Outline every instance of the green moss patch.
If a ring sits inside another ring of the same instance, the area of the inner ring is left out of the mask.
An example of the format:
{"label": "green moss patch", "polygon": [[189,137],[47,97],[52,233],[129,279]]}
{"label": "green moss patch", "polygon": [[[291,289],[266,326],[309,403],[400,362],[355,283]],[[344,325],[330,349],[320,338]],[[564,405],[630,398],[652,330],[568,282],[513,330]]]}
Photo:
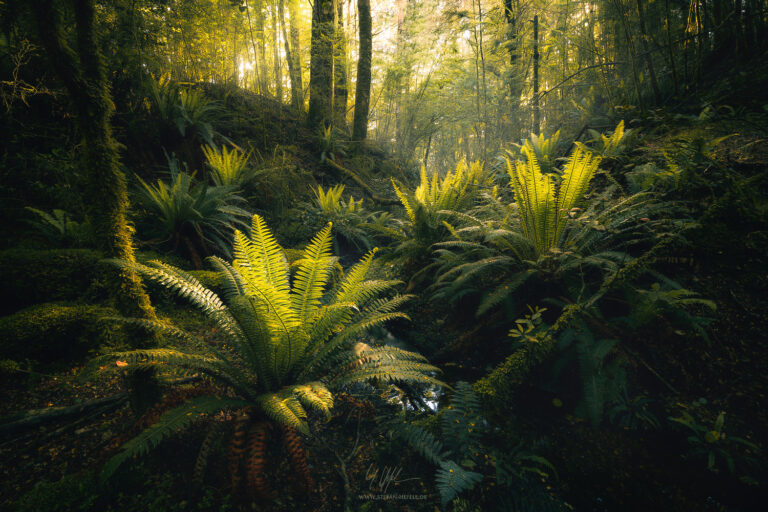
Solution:
{"label": "green moss patch", "polygon": [[96,348],[105,343],[117,343],[123,335],[120,326],[116,323],[104,320],[105,317],[117,316],[116,310],[101,306],[48,303],[31,307],[0,319],[0,359],[31,359],[43,362],[51,362],[83,356],[91,349]]}

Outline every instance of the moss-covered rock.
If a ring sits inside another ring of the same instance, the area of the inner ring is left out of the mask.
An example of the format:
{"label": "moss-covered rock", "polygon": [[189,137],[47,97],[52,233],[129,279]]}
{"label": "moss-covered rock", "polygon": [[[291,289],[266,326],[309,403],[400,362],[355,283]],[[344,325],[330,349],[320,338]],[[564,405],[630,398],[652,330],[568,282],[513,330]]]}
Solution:
{"label": "moss-covered rock", "polygon": [[12,249],[0,252],[0,280],[2,287],[0,294],[0,313],[7,314],[31,305],[47,302],[77,300],[93,290],[92,285],[107,268],[96,251],[81,249],[44,250]]}
{"label": "moss-covered rock", "polygon": [[120,343],[124,335],[119,324],[104,320],[105,317],[113,317],[118,315],[117,311],[109,307],[89,305],[77,305],[58,303],[48,303],[27,308],[9,316],[0,318],[0,359],[30,359],[46,362],[79,357],[105,343]]}

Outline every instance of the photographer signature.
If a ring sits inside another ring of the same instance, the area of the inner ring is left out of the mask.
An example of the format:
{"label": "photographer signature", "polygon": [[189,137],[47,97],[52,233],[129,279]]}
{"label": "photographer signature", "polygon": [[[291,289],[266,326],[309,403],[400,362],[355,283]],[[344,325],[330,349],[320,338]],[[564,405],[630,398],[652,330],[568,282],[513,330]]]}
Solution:
{"label": "photographer signature", "polygon": [[365,479],[369,482],[369,490],[373,491],[378,490],[379,492],[386,493],[391,484],[397,484],[408,481],[418,479],[416,478],[398,479],[401,473],[403,468],[399,466],[389,467],[391,466],[385,466],[381,469],[374,464],[371,464],[366,471]]}

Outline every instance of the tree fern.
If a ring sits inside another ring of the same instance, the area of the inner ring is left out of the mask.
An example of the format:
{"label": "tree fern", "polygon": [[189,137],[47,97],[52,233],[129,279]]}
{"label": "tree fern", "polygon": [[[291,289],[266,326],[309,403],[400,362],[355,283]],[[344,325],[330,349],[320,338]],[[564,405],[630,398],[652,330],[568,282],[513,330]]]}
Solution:
{"label": "tree fern", "polygon": [[[329,418],[333,404],[333,389],[354,382],[440,383],[435,377],[438,371],[417,354],[392,347],[368,347],[364,350],[354,351],[356,341],[371,328],[394,318],[407,318],[399,309],[409,296],[380,297],[397,285],[397,281],[365,280],[375,251],[368,254],[346,274],[336,287],[330,289],[330,272],[335,260],[330,251],[331,225],[321,230],[300,256],[295,276],[291,282],[286,255],[260,216],[253,218],[250,238],[236,231],[234,247],[235,261],[231,264],[217,258],[210,260],[222,275],[224,287],[223,299],[203,286],[189,274],[159,262],[152,262],[148,265],[130,264],[132,268],[188,299],[213,320],[220,329],[221,339],[218,345],[203,343],[171,326],[155,322],[147,326],[183,344],[178,347],[114,353],[93,361],[96,366],[118,359],[132,366],[159,366],[189,369],[203,374],[229,388],[240,401],[228,404],[248,408],[248,417],[255,421],[261,416],[306,434],[309,430],[309,419],[313,411]],[[160,426],[125,445],[135,453],[134,446],[147,446],[146,440],[171,431]],[[167,423],[183,427],[179,419],[169,415]],[[121,456],[112,463],[115,467],[126,458]]]}

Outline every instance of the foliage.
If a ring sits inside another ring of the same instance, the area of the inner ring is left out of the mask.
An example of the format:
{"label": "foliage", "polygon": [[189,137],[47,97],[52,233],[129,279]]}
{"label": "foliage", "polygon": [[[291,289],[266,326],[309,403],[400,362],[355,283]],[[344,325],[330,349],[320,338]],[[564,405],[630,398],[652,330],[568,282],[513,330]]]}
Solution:
{"label": "foliage", "polygon": [[253,219],[250,238],[235,231],[234,261],[231,265],[216,257],[210,260],[224,277],[224,301],[187,273],[156,261],[149,266],[135,264],[131,267],[189,300],[216,324],[223,341],[213,347],[167,324],[131,319],[127,322],[155,329],[160,333],[183,343],[179,348],[163,348],[114,353],[94,361],[93,366],[108,360],[120,360],[132,367],[179,367],[201,372],[232,390],[238,401],[225,397],[206,397],[167,412],[152,429],[126,445],[109,469],[133,455],[142,453],[161,438],[198,415],[226,407],[244,408],[280,424],[308,433],[308,411],[315,411],[329,417],[333,401],[332,389],[354,382],[437,382],[432,375],[437,369],[425,363],[422,356],[389,346],[373,347],[355,341],[370,328],[392,319],[405,317],[397,309],[409,297],[377,298],[398,283],[393,281],[365,280],[373,258],[372,251],[351,269],[334,289],[328,289],[335,258],[330,253],[331,225],[321,230],[304,251],[292,280],[284,252],[262,219],[257,214]]}
{"label": "foliage", "polygon": [[631,137],[633,130],[624,130],[624,120],[621,120],[616,127],[610,136],[592,129],[589,132],[592,139],[589,147],[583,143],[577,142],[575,144],[585,151],[591,151],[603,158],[615,158],[622,154],[626,151],[626,146],[628,141]]}
{"label": "foliage", "polygon": [[462,216],[466,226],[453,230],[454,240],[435,244],[438,274],[433,290],[436,297],[452,300],[470,293],[481,295],[476,314],[480,316],[510,299],[514,293],[533,279],[554,285],[575,296],[583,295],[589,285],[632,260],[630,250],[648,243],[665,230],[676,230],[673,206],[648,193],[621,196],[615,187],[609,187],[601,193],[592,193],[586,205],[584,197],[590,180],[597,169],[599,158],[576,148],[565,165],[561,180],[553,173],[545,174],[540,171],[535,154],[523,147],[528,161],[508,162],[508,169],[517,201],[509,207],[492,194],[486,196],[487,205],[474,216]]}
{"label": "foliage", "polygon": [[549,475],[544,471],[555,471],[547,460],[524,449],[522,441],[511,450],[497,451],[486,442],[492,430],[481,414],[481,404],[469,383],[459,381],[449,403],[439,410],[440,437],[430,430],[413,422],[394,426],[395,432],[409,443],[411,447],[437,468],[435,477],[443,508],[461,494],[471,490],[484,479],[484,475],[479,472],[489,460],[493,464],[496,482],[507,491],[518,494],[513,488],[529,476],[544,478]]}
{"label": "foliage", "polygon": [[524,236],[532,244],[535,256],[540,256],[554,248],[563,248],[565,229],[587,189],[589,183],[601,160],[588,153],[577,149],[571,155],[563,170],[562,179],[556,191],[554,182],[551,175],[542,173],[536,155],[526,148],[522,149],[527,158],[527,162],[508,163],[508,170],[518,206]]}
{"label": "foliage", "polygon": [[[616,357],[614,350],[619,341],[614,339],[602,339],[596,340],[591,332],[582,326],[580,330],[568,329],[561,334],[558,347],[559,351],[565,351],[573,344],[575,357],[578,363],[579,373],[582,386],[582,401],[577,407],[577,412],[589,419],[593,427],[597,428],[602,422],[607,405],[618,400],[621,392],[626,388],[626,374],[621,358]],[[562,367],[568,359],[566,354],[564,358],[560,360],[558,366]]]}
{"label": "foliage", "polygon": [[558,130],[548,139],[544,133],[537,134],[531,133],[529,138],[524,141],[522,145],[518,144],[513,144],[517,150],[517,154],[508,151],[509,156],[515,159],[520,156],[527,160],[528,155],[535,155],[536,160],[543,173],[559,172],[556,166],[556,153],[560,139],[560,130]]}
{"label": "foliage", "polygon": [[434,173],[430,178],[423,166],[421,170],[419,184],[413,192],[405,191],[392,181],[393,187],[405,210],[406,216],[402,224],[393,228],[385,228],[382,232],[394,237],[399,243],[393,253],[393,258],[400,260],[407,266],[411,267],[424,261],[428,256],[432,245],[447,238],[450,233],[450,221],[452,217],[473,207],[480,195],[481,189],[490,185],[490,176],[481,163],[475,162],[469,165],[462,160],[453,171],[449,172],[442,178]]}
{"label": "foliage", "polygon": [[85,247],[93,244],[93,236],[89,222],[79,222],[73,219],[65,210],[55,209],[50,213],[30,207],[25,208],[37,216],[35,220],[28,221],[44,238],[57,247],[66,248],[76,248]]}
{"label": "foliage", "polygon": [[[351,194],[348,200],[343,200],[344,185],[336,185],[325,190],[319,185],[315,190],[315,200],[313,205],[307,209],[308,216],[319,220],[324,223],[332,222],[335,230],[348,244],[358,250],[369,250],[373,248],[374,243],[372,230],[368,226],[368,221],[374,215],[363,208],[363,199],[355,200]],[[337,238],[334,238],[334,248],[336,252],[340,251]]]}
{"label": "foliage", "polygon": [[159,80],[150,80],[150,88],[153,108],[161,120],[169,126],[175,126],[181,136],[186,137],[188,133],[192,136],[197,135],[210,146],[214,146],[213,139],[215,133],[212,124],[220,117],[221,107],[217,102],[207,99],[202,91],[183,88],[166,77]]}
{"label": "foliage", "polygon": [[229,151],[225,145],[220,150],[214,146],[203,146],[203,152],[207,160],[208,165],[212,171],[211,176],[215,185],[230,187],[234,189],[238,189],[253,179],[256,175],[248,165],[250,155],[242,152],[236,147]]}
{"label": "foliage", "polygon": [[150,237],[154,244],[165,244],[178,251],[182,244],[199,266],[200,254],[210,254],[213,248],[221,254],[229,254],[229,241],[233,228],[247,226],[243,220],[250,215],[236,204],[244,202],[229,186],[210,186],[194,180],[194,175],[180,170],[174,159],[169,159],[170,167],[170,181],[157,180],[156,184],[149,184],[139,178],[140,187],[136,197],[137,202],[144,212],[144,235]]}
{"label": "foliage", "polygon": [[338,129],[330,125],[326,127],[320,127],[316,138],[320,153],[320,161],[323,162],[330,160],[336,162],[347,155],[348,144],[344,141],[343,133]]}
{"label": "foliage", "polygon": [[55,301],[74,301],[84,297],[101,298],[98,288],[103,283],[108,269],[100,263],[101,256],[93,250],[79,249],[34,250],[16,248],[0,251],[0,279],[3,283],[2,292],[0,296],[0,312],[6,314],[34,304]]}
{"label": "foliage", "polygon": [[442,414],[441,425],[442,441],[428,431],[412,423],[398,428],[398,433],[420,454],[437,467],[435,477],[443,508],[461,493],[472,488],[482,480],[482,474],[470,470],[479,462],[475,458],[483,429],[483,420],[480,414],[480,404],[469,383],[458,382],[450,405]]}
{"label": "foliage", "polygon": [[695,458],[705,456],[708,470],[718,473],[724,463],[729,473],[733,474],[737,472],[737,463],[746,467],[740,467],[738,471],[744,471],[750,467],[755,465],[756,461],[752,454],[757,455],[758,449],[757,445],[746,439],[726,434],[724,428],[726,413],[722,410],[710,425],[703,423],[705,414],[701,407],[706,404],[706,399],[701,399],[688,406],[680,403],[679,417],[670,417],[669,420],[688,428],[690,434],[687,438],[690,450],[688,455]]}

